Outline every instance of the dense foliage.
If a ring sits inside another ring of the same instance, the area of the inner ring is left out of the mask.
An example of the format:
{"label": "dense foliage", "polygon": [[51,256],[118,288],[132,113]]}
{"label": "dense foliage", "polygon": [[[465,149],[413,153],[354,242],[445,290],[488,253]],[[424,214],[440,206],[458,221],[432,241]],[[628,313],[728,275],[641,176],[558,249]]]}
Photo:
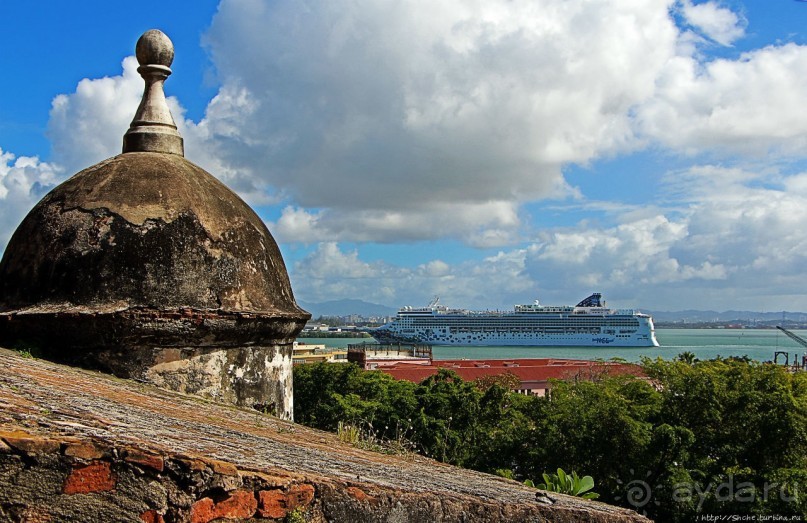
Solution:
{"label": "dense foliage", "polygon": [[380,439],[399,440],[404,437],[422,454],[463,467],[539,481],[543,473],[561,468],[593,476],[600,500],[636,509],[661,522],[693,521],[696,514],[746,514],[807,515],[807,373],[789,373],[782,367],[741,360],[721,359],[703,362],[687,358],[677,361],[644,361],[644,369],[651,380],[631,377],[603,378],[596,382],[556,382],[548,397],[529,397],[513,393],[496,383],[468,384],[447,369],[419,384],[396,380],[378,371],[364,371],[352,364],[314,364],[295,368],[295,419],[302,424],[335,431],[340,421],[364,425]]}

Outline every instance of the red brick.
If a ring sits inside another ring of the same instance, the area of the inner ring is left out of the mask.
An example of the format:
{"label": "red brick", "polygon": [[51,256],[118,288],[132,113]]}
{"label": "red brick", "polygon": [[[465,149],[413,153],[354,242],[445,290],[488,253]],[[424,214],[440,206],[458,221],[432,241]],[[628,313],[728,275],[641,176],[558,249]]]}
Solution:
{"label": "red brick", "polygon": [[204,461],[196,459],[190,458],[180,458],[179,461],[188,467],[192,471],[204,471],[207,467]]}
{"label": "red brick", "polygon": [[149,510],[140,515],[140,519],[145,523],[165,523],[162,515],[155,510]]}
{"label": "red brick", "polygon": [[298,485],[292,485],[288,491],[289,508],[292,509],[299,507],[304,507],[310,504],[314,500],[315,490],[312,484],[300,484]]}
{"label": "red brick", "polygon": [[56,453],[60,450],[60,444],[57,440],[30,435],[23,433],[3,435],[3,439],[5,443],[17,450],[29,454]]}
{"label": "red brick", "polygon": [[258,491],[258,514],[260,517],[277,519],[285,517],[289,509],[286,495],[279,489]]}
{"label": "red brick", "polygon": [[367,499],[368,495],[360,488],[351,486],[346,489],[347,492],[350,496],[359,501],[363,501]]}
{"label": "red brick", "polygon": [[71,457],[75,457],[80,459],[91,460],[102,458],[104,453],[91,442],[72,442],[65,445],[64,450],[64,454]]}
{"label": "red brick", "polygon": [[191,508],[191,512],[190,523],[207,523],[216,519],[222,518],[229,519],[244,519],[251,518],[255,513],[257,509],[258,503],[252,491],[242,490],[234,491],[229,497],[217,503],[210,498],[203,498],[195,503]]}
{"label": "red brick", "polygon": [[300,485],[293,485],[285,492],[278,489],[260,491],[258,494],[259,500],[258,509],[258,513],[261,517],[272,518],[280,518],[285,517],[287,513],[299,507],[304,507],[311,503],[314,498],[315,490],[313,486],[309,484],[302,484]]}
{"label": "red brick", "polygon": [[216,518],[213,511],[215,504],[211,498],[206,497],[197,501],[192,505],[190,513],[190,523],[206,523]]}
{"label": "red brick", "polygon": [[240,490],[232,493],[230,497],[216,504],[216,510],[220,517],[239,518],[249,518],[253,516],[257,509],[257,499],[252,491],[244,490]]}
{"label": "red brick", "polygon": [[153,469],[159,472],[162,472],[164,468],[164,461],[161,456],[144,452],[136,449],[128,449],[124,458],[125,461]]}
{"label": "red brick", "polygon": [[216,473],[228,476],[236,476],[239,474],[238,470],[234,465],[230,463],[212,459],[206,460],[206,462],[212,469]]}
{"label": "red brick", "polygon": [[96,461],[87,465],[74,467],[64,484],[63,491],[66,494],[82,494],[87,493],[109,491],[115,489],[116,479],[114,473],[111,471],[109,462],[101,461]]}

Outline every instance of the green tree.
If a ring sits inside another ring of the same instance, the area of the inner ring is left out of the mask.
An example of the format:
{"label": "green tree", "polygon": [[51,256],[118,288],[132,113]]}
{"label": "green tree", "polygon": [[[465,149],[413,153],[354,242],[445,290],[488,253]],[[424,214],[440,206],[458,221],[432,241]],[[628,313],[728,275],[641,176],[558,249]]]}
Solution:
{"label": "green tree", "polygon": [[478,432],[479,436],[474,449],[466,462],[466,466],[482,471],[494,473],[498,470],[506,470],[525,478],[524,458],[535,444],[536,440],[535,422],[527,415],[528,407],[534,399],[520,394],[513,393],[498,385],[493,385],[486,390],[479,401]]}
{"label": "green tree", "polygon": [[419,411],[415,421],[415,431],[418,435],[419,442],[427,455],[452,464],[463,465],[472,456],[479,437],[478,427],[481,393],[472,383],[463,381],[455,372],[447,369],[440,369],[437,374],[429,377],[420,384],[415,392],[417,398]]}
{"label": "green tree", "polygon": [[554,382],[549,396],[539,399],[532,413],[537,429],[536,444],[533,448],[525,471],[529,477],[540,477],[543,471],[560,468],[583,470],[597,478],[604,499],[613,500],[621,496],[620,486],[623,479],[633,475],[638,463],[645,469],[652,446],[655,442],[654,421],[661,406],[657,391],[648,383],[627,377],[605,379],[599,383],[585,382]]}
{"label": "green tree", "polygon": [[660,419],[679,430],[688,430],[692,435],[685,462],[689,483],[683,487],[706,492],[676,507],[676,520],[685,521],[697,511],[719,514],[805,514],[798,502],[781,503],[765,494],[765,487],[789,477],[793,483],[807,468],[807,459],[804,451],[807,446],[807,396],[804,389],[804,376],[790,373],[781,367],[742,359],[718,359],[692,363],[682,362],[646,361],[645,366],[650,376],[656,380],[664,400]]}

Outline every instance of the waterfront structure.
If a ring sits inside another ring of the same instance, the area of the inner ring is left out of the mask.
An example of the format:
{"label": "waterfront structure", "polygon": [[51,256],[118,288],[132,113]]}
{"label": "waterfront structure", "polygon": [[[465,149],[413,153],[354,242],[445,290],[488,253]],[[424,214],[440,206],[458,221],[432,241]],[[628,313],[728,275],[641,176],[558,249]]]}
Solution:
{"label": "waterfront structure", "polygon": [[793,354],[793,362],[791,366],[789,363],[789,353],[785,351],[776,351],[774,357],[774,363],[778,363],[779,356],[784,356],[785,360],[785,366],[789,367],[794,371],[802,371],[807,370],[807,340],[787,329],[781,326],[777,326],[777,329],[781,331],[804,348],[804,353],[801,357],[801,362],[799,362],[798,354]]}
{"label": "waterfront structure", "polygon": [[409,364],[430,364],[433,358],[431,346],[425,345],[398,343],[376,344],[372,343],[348,344],[347,358],[349,362],[357,364],[366,370],[373,370],[379,365],[393,365],[398,362]]}
{"label": "waterfront structure", "polygon": [[11,239],[0,263],[0,344],[25,348],[46,359],[105,371],[176,390],[249,407],[255,406],[290,419],[292,415],[292,343],[311,315],[296,305],[281,253],[263,221],[241,198],[210,174],[184,158],[184,146],[165,99],[163,84],[170,73],[175,50],[169,38],[157,29],[145,32],[136,43],[136,55],[145,84],[143,98],[123,139],[123,153],[79,172],[46,195],[23,220]]}
{"label": "waterfront structure", "polygon": [[346,349],[330,348],[323,344],[309,344],[304,342],[296,341],[293,344],[293,365],[324,362],[329,363],[344,363],[348,362]]}
{"label": "waterfront structure", "polygon": [[573,306],[545,306],[540,304],[516,305],[513,311],[471,311],[463,309],[450,309],[441,305],[437,299],[425,308],[405,307],[399,310],[394,320],[370,332],[372,336],[380,342],[397,341],[438,345],[483,346],[620,346],[631,347],[658,346],[651,316],[632,309],[611,309],[606,306],[600,293],[595,293]]}

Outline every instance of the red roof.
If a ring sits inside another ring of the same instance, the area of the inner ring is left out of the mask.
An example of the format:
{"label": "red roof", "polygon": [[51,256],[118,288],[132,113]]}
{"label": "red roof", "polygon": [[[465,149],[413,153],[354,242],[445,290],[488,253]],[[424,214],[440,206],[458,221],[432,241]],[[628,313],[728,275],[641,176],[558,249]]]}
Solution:
{"label": "red roof", "polygon": [[510,373],[521,379],[521,389],[533,389],[546,388],[547,381],[551,379],[570,379],[574,378],[586,380],[605,375],[631,375],[644,376],[642,369],[638,365],[584,360],[572,360],[543,358],[539,359],[483,360],[435,360],[429,363],[408,364],[398,361],[385,365],[379,365],[375,368],[398,379],[419,383],[438,372],[441,367],[454,371],[465,381],[472,381],[487,376]]}

